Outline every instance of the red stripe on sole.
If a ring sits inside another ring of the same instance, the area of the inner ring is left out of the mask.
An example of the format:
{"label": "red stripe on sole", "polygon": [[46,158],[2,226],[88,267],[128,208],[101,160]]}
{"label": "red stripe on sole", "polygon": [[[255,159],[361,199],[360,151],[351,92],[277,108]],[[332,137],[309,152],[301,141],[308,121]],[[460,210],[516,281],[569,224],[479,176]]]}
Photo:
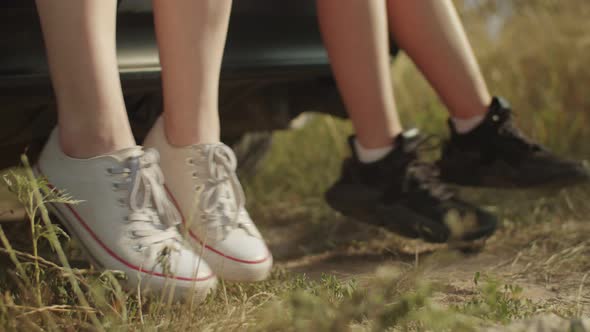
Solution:
{"label": "red stripe on sole", "polygon": [[[260,264],[265,262],[269,260],[272,256],[270,252],[267,252],[267,256],[259,260],[252,261],[248,260],[243,260],[223,253],[203,243],[203,242],[189,227],[188,231],[191,238],[197,242],[202,246],[216,254],[233,261],[245,264]],[[181,216],[183,226],[187,224],[184,216],[175,198],[165,184],[165,188],[173,203],[179,212]]]}

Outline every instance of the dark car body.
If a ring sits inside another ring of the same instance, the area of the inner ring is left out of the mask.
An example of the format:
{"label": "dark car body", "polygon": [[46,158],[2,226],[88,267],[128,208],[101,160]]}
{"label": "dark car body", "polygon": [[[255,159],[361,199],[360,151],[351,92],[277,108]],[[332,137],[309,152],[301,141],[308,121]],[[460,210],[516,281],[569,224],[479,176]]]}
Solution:
{"label": "dark car body", "polygon": [[[234,4],[222,70],[220,105],[223,137],[226,141],[235,142],[249,132],[264,132],[287,127],[293,118],[304,111],[318,111],[343,115],[343,108],[330,71],[328,59],[319,33],[314,0],[235,0]],[[0,168],[16,165],[25,148],[29,146],[29,154],[34,158],[39,147],[48,135],[56,120],[55,106],[38,18],[33,0],[0,0],[0,144]],[[117,37],[119,68],[128,110],[134,133],[140,141],[161,111],[160,70],[151,9],[149,0],[122,0],[118,10]]]}

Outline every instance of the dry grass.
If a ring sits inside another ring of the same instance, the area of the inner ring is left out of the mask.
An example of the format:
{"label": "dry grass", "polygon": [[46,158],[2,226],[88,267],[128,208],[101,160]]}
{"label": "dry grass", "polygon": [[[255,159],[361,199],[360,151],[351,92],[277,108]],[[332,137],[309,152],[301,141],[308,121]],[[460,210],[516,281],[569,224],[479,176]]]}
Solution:
{"label": "dry grass", "polygon": [[[322,193],[338,175],[341,159],[348,153],[345,138],[351,131],[349,123],[327,117],[316,117],[304,129],[277,134],[270,158],[258,175],[246,183],[250,210],[268,238],[278,263],[270,280],[255,284],[225,284],[202,305],[170,304],[157,297],[141,298],[120,289],[121,274],[96,272],[81,259],[75,241],[71,241],[54,226],[36,216],[44,201],[67,198],[52,194],[43,198],[35,187],[44,183],[30,178],[30,174],[16,173],[8,177],[30,217],[27,223],[0,223],[0,258],[5,269],[0,269],[0,325],[2,330],[234,330],[295,331],[438,330],[469,331],[485,325],[498,324],[550,312],[566,318],[587,316],[590,297],[587,272],[590,267],[588,232],[588,187],[555,192],[462,191],[464,195],[499,213],[504,225],[480,254],[461,256],[445,247],[404,240],[384,231],[349,222],[327,208]],[[583,139],[589,137],[590,96],[586,87],[590,82],[590,68],[586,63],[590,56],[589,22],[590,6],[585,0],[557,1],[517,0],[515,15],[495,41],[486,37],[481,18],[489,14],[493,6],[464,13],[467,26],[492,91],[513,100],[521,125],[528,133],[563,154],[587,159],[590,149]],[[404,122],[418,124],[423,130],[444,135],[445,110],[406,57],[396,60],[394,79]],[[68,261],[60,251],[68,253]]]}

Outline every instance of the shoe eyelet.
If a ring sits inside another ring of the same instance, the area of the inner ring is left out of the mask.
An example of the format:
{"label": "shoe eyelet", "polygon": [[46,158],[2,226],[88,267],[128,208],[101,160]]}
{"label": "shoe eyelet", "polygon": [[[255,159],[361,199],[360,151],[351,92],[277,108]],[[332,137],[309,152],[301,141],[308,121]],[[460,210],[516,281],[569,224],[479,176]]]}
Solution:
{"label": "shoe eyelet", "polygon": [[186,160],[187,164],[192,166],[193,164],[194,166],[194,160],[191,158],[187,158]]}
{"label": "shoe eyelet", "polygon": [[113,170],[114,169],[110,167],[106,169],[106,174],[107,176],[111,176],[114,175]]}
{"label": "shoe eyelet", "polygon": [[119,186],[115,183],[113,183],[112,186],[112,190],[115,191],[119,191]]}
{"label": "shoe eyelet", "polygon": [[501,118],[497,115],[493,115],[492,118],[492,119],[494,122],[498,122],[500,119]]}

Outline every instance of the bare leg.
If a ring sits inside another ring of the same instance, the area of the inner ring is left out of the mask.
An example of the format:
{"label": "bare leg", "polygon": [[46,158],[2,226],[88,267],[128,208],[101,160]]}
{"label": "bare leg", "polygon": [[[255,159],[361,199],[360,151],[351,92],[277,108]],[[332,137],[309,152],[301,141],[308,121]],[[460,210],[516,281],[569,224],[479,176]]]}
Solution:
{"label": "bare leg", "polygon": [[[205,259],[217,275],[227,280],[240,281],[255,281],[267,278],[272,264],[272,256],[244,207],[244,194],[235,175],[235,156],[231,150],[220,142],[220,127],[218,111],[218,89],[222,59],[231,8],[232,0],[153,0],[162,71],[164,98],[164,117],[158,120],[145,139],[144,146],[156,149],[160,152],[162,171],[166,179],[167,187],[185,221],[186,238]],[[212,191],[219,194],[211,195]]]}
{"label": "bare leg", "polygon": [[117,66],[115,35],[116,24],[116,0],[36,0],[43,29],[53,84],[57,100],[60,141],[63,151],[72,157],[85,158],[107,153],[135,145],[126,113]]}
{"label": "bare leg", "polygon": [[164,115],[166,135],[170,145],[183,146],[199,143],[214,143],[220,140],[220,128],[218,110],[218,89],[222,58],[231,8],[232,0],[154,0],[154,10],[162,70],[164,101]]}
{"label": "bare leg", "polygon": [[401,127],[397,114],[395,106],[391,79],[386,10],[386,5],[384,1],[365,0],[317,0],[320,25],[335,76],[358,139],[362,146],[368,148],[377,148],[391,145],[393,137],[401,132]]}
{"label": "bare leg", "polygon": [[418,1],[396,0],[387,0],[390,20],[390,27],[395,40],[417,65],[431,83],[454,117],[459,118],[468,118],[485,113],[491,100],[490,94],[485,83],[473,52],[454,6],[451,0],[422,0]]}

